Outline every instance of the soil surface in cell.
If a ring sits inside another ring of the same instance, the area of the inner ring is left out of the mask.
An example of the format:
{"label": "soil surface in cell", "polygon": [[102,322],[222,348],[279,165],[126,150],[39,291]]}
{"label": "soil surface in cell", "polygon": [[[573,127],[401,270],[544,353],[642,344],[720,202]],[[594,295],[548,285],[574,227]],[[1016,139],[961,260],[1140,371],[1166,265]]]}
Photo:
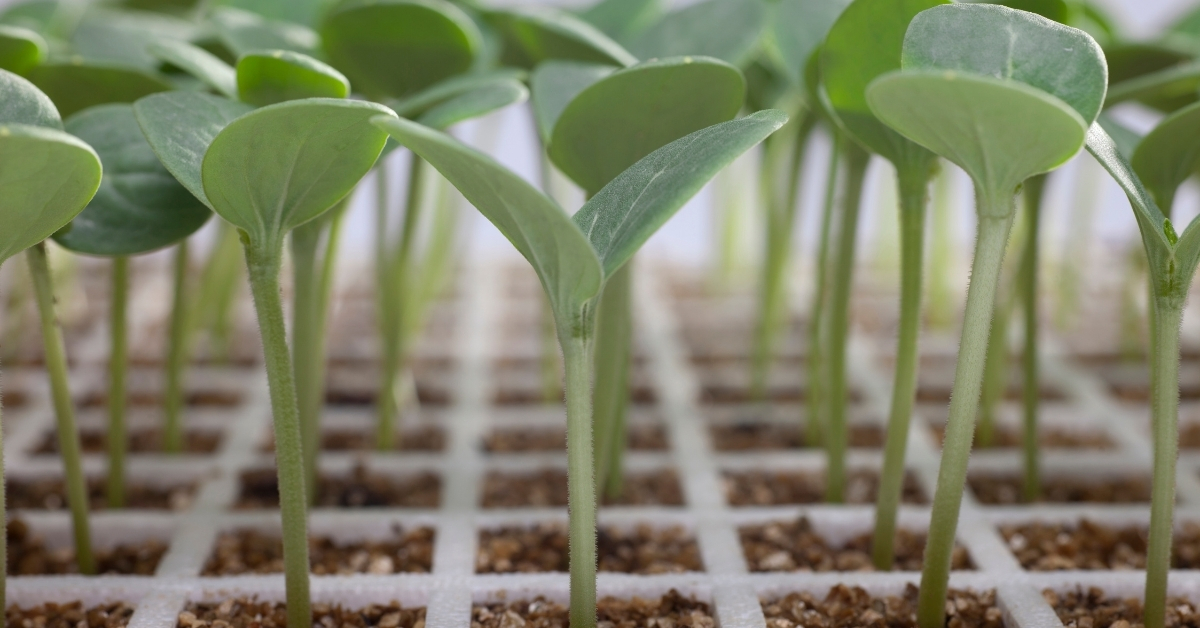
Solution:
{"label": "soil surface in cell", "polygon": [[[434,528],[422,527],[409,530],[395,525],[390,536],[377,540],[363,540],[343,543],[326,536],[309,537],[309,554],[312,573],[319,575],[426,573],[431,572],[433,551]],[[279,535],[252,529],[242,529],[221,533],[203,569],[202,576],[228,576],[232,575],[282,573],[284,569],[282,542]]]}
{"label": "soil surface in cell", "polygon": [[[1025,569],[1038,571],[1073,570],[1124,570],[1145,568],[1148,534],[1148,530],[1141,526],[1110,527],[1084,519],[1076,523],[1052,523],[1038,522],[1000,526],[1000,530],[1011,550]],[[1176,569],[1200,569],[1200,524],[1189,522],[1180,526],[1173,536],[1172,567]]]}
{"label": "soil surface in cell", "polygon": [[[872,536],[870,532],[855,536],[842,546],[834,546],[816,531],[805,516],[795,520],[743,526],[738,529],[745,557],[752,572],[804,571],[827,572],[874,571],[871,556]],[[926,535],[900,528],[896,535],[894,549],[894,571],[921,571]],[[965,570],[973,568],[966,549],[956,544],[952,557],[952,570]]]}
{"label": "soil surface in cell", "polygon": [[[728,502],[734,506],[758,506],[825,503],[826,482],[823,471],[727,471],[722,475]],[[845,490],[845,502],[852,504],[874,503],[878,488],[878,476],[876,472],[865,470],[852,470],[848,474]],[[902,502],[912,504],[924,504],[928,502],[915,477],[906,473],[902,494]]]}
{"label": "soil surface in cell", "polygon": [[[322,431],[321,440],[321,448],[325,451],[377,451],[375,432],[369,429],[331,428]],[[403,430],[396,436],[393,449],[402,452],[439,452],[444,450],[446,442],[445,430],[440,427],[429,425]],[[274,440],[272,434],[260,449],[264,452],[274,452]]]}
{"label": "soil surface in cell", "polygon": [[[1065,628],[1092,628],[1097,627],[1120,628],[1142,628],[1143,607],[1141,601],[1135,598],[1120,599],[1106,596],[1101,589],[1093,587],[1085,591],[1081,588],[1063,593],[1059,593],[1049,589],[1043,591],[1043,597],[1054,609]],[[1169,597],[1166,602],[1165,625],[1169,628],[1184,628],[1200,626],[1200,611],[1196,605],[1185,598]]]}
{"label": "soil surface in cell", "polygon": [[[177,628],[283,628],[287,626],[286,608],[284,604],[242,598],[234,600],[227,600],[219,604],[205,603],[191,603],[178,617]],[[393,602],[386,605],[373,605],[357,609],[348,609],[338,605],[316,603],[312,604],[313,626],[337,628],[423,628],[425,621],[425,608],[404,608]]]}
{"label": "soil surface in cell", "polygon": [[[483,441],[483,450],[490,453],[510,453],[556,451],[566,451],[566,431],[561,427],[505,427],[493,429]],[[667,449],[667,439],[665,427],[660,424],[634,424],[628,426],[627,445],[630,450],[645,451],[662,451]]]}
{"label": "soil surface in cell", "polygon": [[[811,440],[806,437],[801,426],[765,421],[739,421],[732,423],[711,425],[710,432],[714,450],[722,452],[795,449],[814,446]],[[879,448],[883,446],[886,431],[880,426],[867,424],[850,424],[848,428],[849,447],[854,448]]]}
{"label": "soil surface in cell", "polygon": [[[597,616],[599,625],[608,628],[640,628],[657,626],[661,628],[672,626],[682,628],[714,628],[716,623],[707,604],[685,596],[673,589],[657,600],[635,597],[629,600],[607,597],[598,601]],[[563,628],[568,626],[568,607],[540,597],[532,601],[523,601],[477,605],[472,608],[472,628]]]}
{"label": "soil surface in cell", "polygon": [[[1137,503],[1150,501],[1151,482],[1148,476],[1136,477],[1098,478],[1043,478],[1040,502],[1051,503]],[[1024,503],[1022,496],[1022,478],[1018,475],[1002,475],[981,474],[969,477],[968,482],[977,499],[986,505],[1012,505]]]}
{"label": "soil surface in cell", "polygon": [[[319,508],[436,508],[440,502],[441,479],[438,475],[429,472],[396,476],[374,473],[360,465],[345,475],[322,474],[319,478],[315,506]],[[240,493],[234,508],[239,509],[279,508],[279,501],[277,477],[275,469],[265,468],[242,472]]]}
{"label": "soil surface in cell", "polygon": [[[482,508],[566,507],[568,497],[566,469],[544,469],[532,472],[489,472],[484,479]],[[602,505],[641,506],[650,505],[683,506],[682,489],[675,471],[668,469],[660,469],[656,471],[629,473],[625,476],[622,495],[617,499],[603,498]]]}
{"label": "soil surface in cell", "polygon": [[[1048,427],[1040,429],[1038,435],[1039,447],[1045,449],[1094,450],[1114,449],[1115,443],[1104,433],[1095,429],[1069,429]],[[983,448],[978,441],[979,433],[976,429],[973,448],[980,449],[1016,448],[1022,446],[1022,431],[1012,426],[996,426],[991,444]],[[944,443],[944,425],[937,425],[933,427],[939,445]]]}
{"label": "soil surface in cell", "polygon": [[[162,430],[155,427],[135,428],[129,431],[128,452],[133,454],[154,453],[163,452]],[[206,454],[215,452],[222,440],[220,432],[215,430],[187,430],[183,440],[183,452],[191,454]],[[108,445],[107,431],[93,430],[79,430],[83,454],[106,454]],[[33,453],[39,455],[56,455],[59,451],[59,440],[55,431],[47,431]]]}
{"label": "soil surface in cell", "polygon": [[[73,547],[48,548],[42,539],[33,532],[25,522],[15,518],[7,524],[7,574],[19,576],[78,574],[78,567]],[[168,548],[167,543],[159,539],[147,539],[136,543],[120,544],[112,547],[94,548],[93,553],[99,575],[135,575],[150,576],[154,574],[160,560]]]}
{"label": "soil surface in cell", "polygon": [[[8,507],[13,509],[64,510],[68,507],[62,479],[58,478],[31,478],[27,479],[9,479],[6,484]],[[178,511],[187,509],[191,504],[196,488],[195,483],[151,484],[130,480],[126,485],[126,509],[169,510]],[[91,510],[107,509],[105,480],[101,478],[88,478],[89,506]]]}
{"label": "soil surface in cell", "polygon": [[[640,574],[661,574],[703,570],[698,545],[691,534],[679,526],[660,528],[643,524],[627,529],[605,526],[598,528],[598,558],[600,571]],[[568,538],[566,524],[555,522],[531,526],[513,526],[481,531],[476,563],[476,573],[549,572],[568,572]]]}
{"label": "soil surface in cell", "polygon": [[122,602],[109,603],[84,609],[82,602],[76,601],[62,604],[50,603],[28,608],[23,608],[16,605],[9,606],[6,610],[6,625],[16,628],[123,628],[128,625],[135,608]]}
{"label": "soil surface in cell", "polygon": [[1179,447],[1185,449],[1200,449],[1200,422],[1196,421],[1190,421],[1180,426],[1179,433]]}
{"label": "soil surface in cell", "polygon": [[[901,595],[877,598],[861,588],[839,585],[833,588],[823,598],[809,593],[792,593],[782,598],[767,602],[762,605],[767,628],[877,628],[907,628],[916,626],[918,588],[910,582]],[[994,590],[980,592],[951,589],[948,594],[946,626],[957,628],[1003,628],[1003,614],[996,604]]]}
{"label": "soil surface in cell", "polygon": [[[184,396],[185,405],[189,407],[230,408],[239,405],[244,397],[240,391],[216,388],[187,391]],[[126,400],[127,406],[131,408],[148,407],[162,407],[164,400],[161,394],[155,390],[139,390],[135,388],[128,391]],[[106,407],[108,400],[107,390],[99,390],[83,395],[79,402],[80,408],[99,408]]]}

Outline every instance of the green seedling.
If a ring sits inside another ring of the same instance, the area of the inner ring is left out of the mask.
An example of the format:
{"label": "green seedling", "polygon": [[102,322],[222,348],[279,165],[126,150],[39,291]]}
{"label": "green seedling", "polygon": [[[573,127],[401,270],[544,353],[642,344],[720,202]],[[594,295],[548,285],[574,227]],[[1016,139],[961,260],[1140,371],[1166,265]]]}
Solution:
{"label": "green seedling", "polygon": [[31,68],[25,74],[30,81],[51,97],[61,112],[68,116],[96,105],[110,103],[130,103],[149,94],[170,90],[172,86],[161,77],[143,70],[102,62],[94,62],[76,58],[63,61],[53,61]]}
{"label": "green seedling", "polygon": [[527,8],[489,11],[484,13],[484,17],[502,36],[501,60],[504,65],[532,69],[542,62],[553,59],[579,61],[619,66],[631,65],[637,62],[637,58],[602,32],[586,22],[569,14],[547,8]]}
{"label": "green seedling", "polygon": [[[742,106],[746,86],[739,70],[724,62],[706,57],[678,57],[642,63],[615,71],[573,62],[546,62],[534,73],[535,99],[534,107],[539,129],[548,129],[547,153],[554,165],[584,190],[589,199],[644,156],[688,134],[733,118]],[[605,487],[609,495],[620,495],[632,342],[632,306],[631,283],[632,264],[626,264],[609,278],[597,302],[594,366],[593,421],[597,485]]]}
{"label": "green seedling", "polygon": [[876,116],[901,134],[963,168],[975,182],[978,223],[976,245],[949,412],[925,556],[918,610],[918,624],[924,628],[943,625],[950,563],[972,441],[995,294],[1013,218],[1015,193],[1027,178],[1058,167],[1081,149],[1087,129],[1096,117],[1104,100],[1107,75],[1103,54],[1088,34],[1025,12],[989,5],[944,5],[919,13],[910,24],[903,46],[902,70],[880,76],[867,89],[867,101]]}
{"label": "green seedling", "polygon": [[[891,569],[897,512],[901,496],[908,434],[916,387],[917,343],[920,326],[927,189],[936,165],[936,155],[881,123],[869,109],[865,89],[874,78],[899,68],[899,53],[909,21],[921,11],[942,4],[941,0],[858,0],[851,2],[831,28],[821,51],[821,75],[834,116],[852,139],[892,162],[897,171],[901,258],[900,316],[893,389],[872,550],[874,564],[881,569]],[[848,446],[846,368],[849,314],[859,204],[855,197],[844,208],[831,278],[829,326],[825,349],[828,369],[826,449],[828,453],[827,478],[827,499],[838,503],[844,499],[846,450]],[[867,161],[851,159],[848,177],[862,181]]]}
{"label": "green seedling", "polygon": [[[109,427],[107,431],[108,453],[107,505],[114,508],[125,507],[125,458],[127,439],[125,423],[126,377],[128,369],[127,344],[128,267],[130,256],[142,254],[183,242],[207,221],[211,212],[180,184],[159,162],[138,125],[131,105],[109,104],[91,108],[67,119],[66,130],[90,144],[96,151],[105,167],[105,177],[97,193],[85,209],[67,228],[55,235],[55,240],[66,249],[79,253],[113,258],[110,301],[110,345],[108,405]],[[175,424],[176,431],[165,430],[164,443],[181,444],[182,437]],[[178,385],[178,377],[168,372],[167,382]],[[181,256],[186,261],[185,247]]]}
{"label": "green seedling", "polygon": [[400,119],[379,118],[375,122],[441,172],[452,184],[512,242],[536,271],[553,309],[565,364],[568,437],[568,484],[570,523],[571,625],[577,628],[593,628],[596,624],[596,505],[592,443],[592,403],[591,390],[597,302],[606,282],[618,273],[645,241],[719,170],[783,125],[787,118],[779,111],[768,111],[703,129],[658,149],[627,169],[590,199],[573,217],[536,189],[488,157],[422,125]]}
{"label": "green seedling", "polygon": [[[0,90],[6,95],[0,106],[0,197],[4,200],[1,219],[6,223],[0,237],[0,263],[27,249],[28,259],[36,293],[46,353],[46,368],[51,380],[68,505],[71,511],[76,557],[80,573],[95,574],[96,566],[91,547],[86,486],[82,468],[80,441],[75,422],[73,405],[68,386],[67,367],[61,332],[54,311],[54,300],[43,240],[68,223],[87,205],[102,182],[102,165],[95,152],[81,140],[64,132],[59,114],[50,99],[29,82],[12,73],[0,70]],[[7,560],[7,542],[0,539],[0,558]],[[0,579],[0,597],[4,591],[4,582]],[[5,502],[0,492],[0,508]]]}
{"label": "green seedling", "polygon": [[631,53],[638,58],[647,59],[686,55],[702,55],[720,59],[739,67],[746,65],[758,49],[766,22],[767,4],[761,0],[707,0],[667,14],[636,37],[624,42]]}
{"label": "green seedling", "polygon": [[238,61],[236,71],[239,98],[244,102],[260,107],[285,101],[312,97],[335,98],[346,98],[350,91],[350,84],[346,77],[332,67],[304,54],[281,50],[246,53]]}
{"label": "green seedling", "polygon": [[48,47],[46,41],[35,31],[22,27],[0,24],[0,69],[19,74],[23,74],[44,61],[46,57]]}

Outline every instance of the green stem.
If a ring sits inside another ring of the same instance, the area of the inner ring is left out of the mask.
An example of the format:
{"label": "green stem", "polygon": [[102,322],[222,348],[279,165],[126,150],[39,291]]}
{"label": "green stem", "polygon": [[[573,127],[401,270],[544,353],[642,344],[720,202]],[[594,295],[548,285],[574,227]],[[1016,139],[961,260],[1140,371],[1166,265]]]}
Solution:
{"label": "green stem", "polygon": [[187,241],[183,240],[177,245],[173,262],[173,298],[169,326],[169,334],[166,361],[166,372],[164,396],[164,451],[170,453],[180,453],[183,449],[183,439],[182,416],[184,403],[183,376],[190,347],[187,293],[187,277],[189,254]]}
{"label": "green stem", "polygon": [[872,560],[878,570],[890,570],[893,563],[893,551],[897,514],[902,492],[907,442],[916,386],[918,362],[918,340],[921,322],[922,273],[927,192],[932,163],[923,159],[921,164],[900,167],[897,172],[900,209],[901,282],[899,323],[893,388],[879,492],[877,498],[876,517],[872,547]]}
{"label": "green stem", "polygon": [[1011,230],[1014,205],[1013,190],[991,193],[976,189],[978,219],[976,248],[973,261],[950,405],[926,548],[918,605],[918,625],[922,628],[942,628],[953,548],[972,444],[975,418],[980,396],[990,328],[1006,245]]}
{"label": "green stem", "polygon": [[[318,362],[323,339],[319,325],[320,293],[317,252],[326,224],[326,217],[322,216],[293,230],[291,236],[293,280],[292,342],[293,352],[293,375],[297,391],[297,402],[306,484],[311,487],[317,487],[317,461],[319,449],[320,420],[323,370]],[[315,490],[309,490],[308,504],[315,503]]]}
{"label": "green stem", "polygon": [[274,422],[275,452],[282,523],[282,535],[288,624],[294,626],[311,626],[307,529],[307,501],[303,450],[295,384],[287,339],[280,284],[280,260],[282,256],[282,244],[262,246],[247,242],[245,248],[252,292],[263,345]]}
{"label": "green stem", "polygon": [[562,392],[562,385],[560,380],[559,367],[560,360],[552,308],[548,298],[543,295],[539,298],[541,302],[540,340],[541,350],[540,367],[543,402],[548,403],[559,403]]}
{"label": "green stem", "polygon": [[953,300],[952,273],[954,268],[956,205],[955,173],[947,164],[943,164],[935,180],[935,188],[933,208],[932,240],[930,244],[929,264],[928,317],[931,327],[946,328],[953,323],[955,312]]}
{"label": "green stem", "polygon": [[846,169],[839,214],[838,239],[835,253],[829,306],[828,353],[829,386],[828,390],[829,420],[826,429],[826,449],[828,454],[826,500],[832,503],[842,503],[845,498],[846,468],[845,461],[848,444],[848,433],[846,423],[847,405],[846,361],[849,332],[849,310],[856,254],[857,226],[860,210],[862,190],[870,154],[850,140],[845,140]]}
{"label": "green stem", "polygon": [[1165,621],[1167,586],[1171,558],[1176,471],[1178,448],[1179,358],[1179,338],[1183,312],[1183,302],[1170,298],[1156,298],[1152,304],[1154,323],[1152,330],[1152,419],[1154,447],[1153,480],[1150,528],[1148,541],[1145,592],[1144,621],[1147,628],[1163,628]]}
{"label": "green stem", "polygon": [[1024,194],[1027,232],[1021,268],[1023,277],[1020,283],[1024,318],[1023,377],[1023,455],[1024,465],[1023,496],[1026,502],[1035,502],[1040,494],[1040,482],[1038,448],[1039,376],[1038,335],[1038,284],[1039,228],[1042,201],[1047,175],[1043,174],[1032,177],[1025,182]]}
{"label": "green stem", "polygon": [[596,498],[592,434],[592,393],[593,339],[587,335],[571,336],[560,331],[584,329],[591,325],[573,325],[566,321],[560,321],[559,325],[566,377],[566,408],[567,412],[570,608],[569,625],[573,628],[595,628],[597,619],[596,581],[597,567]]}
{"label": "green stem", "polygon": [[45,364],[51,385],[60,449],[64,467],[64,481],[68,505],[71,511],[77,563],[81,574],[93,575],[97,572],[92,550],[88,516],[88,494],[81,462],[81,446],[75,419],[73,402],[69,388],[68,368],[62,336],[55,310],[55,300],[47,254],[46,246],[44,242],[27,249],[27,259],[37,302],[45,352]]}
{"label": "green stem", "polygon": [[842,140],[835,135],[830,142],[829,168],[825,187],[816,263],[816,284],[813,291],[813,301],[811,307],[806,370],[808,382],[806,400],[807,424],[804,437],[813,445],[824,441],[825,385],[826,374],[823,354],[825,310],[827,305],[829,252],[837,185],[842,160],[841,149]]}
{"label": "green stem", "polygon": [[374,243],[376,293],[376,316],[380,342],[380,377],[376,398],[376,446],[383,450],[389,449],[394,441],[395,390],[394,382],[398,368],[394,353],[396,346],[393,335],[395,329],[393,312],[392,285],[388,278],[389,257],[388,234],[389,177],[386,164],[382,163],[375,168],[376,192]]}
{"label": "green stem", "polygon": [[107,504],[109,508],[123,508],[125,504],[125,477],[127,440],[126,415],[126,381],[128,369],[127,330],[128,284],[129,257],[119,256],[112,259],[109,331],[110,335],[109,384],[107,406],[109,423],[107,436],[108,454],[109,458],[106,490]]}
{"label": "green stem", "polygon": [[714,285],[722,288],[729,285],[738,262],[739,239],[741,235],[739,216],[742,208],[737,191],[742,183],[738,180],[740,173],[734,166],[725,168],[714,177],[714,186],[717,202],[714,213],[716,227],[715,231],[717,246]]}
{"label": "green stem", "polygon": [[595,383],[593,393],[593,417],[597,486],[605,487],[607,494],[614,497],[619,496],[622,489],[622,463],[625,446],[632,339],[631,269],[633,264],[632,259],[607,279],[597,308],[594,359]]}
{"label": "green stem", "polygon": [[242,263],[241,259],[241,246],[237,229],[223,219],[219,224],[217,241],[206,263],[200,282],[196,304],[202,313],[194,318],[198,323],[205,325],[210,329],[212,350],[215,357],[228,357],[232,336],[232,321]]}

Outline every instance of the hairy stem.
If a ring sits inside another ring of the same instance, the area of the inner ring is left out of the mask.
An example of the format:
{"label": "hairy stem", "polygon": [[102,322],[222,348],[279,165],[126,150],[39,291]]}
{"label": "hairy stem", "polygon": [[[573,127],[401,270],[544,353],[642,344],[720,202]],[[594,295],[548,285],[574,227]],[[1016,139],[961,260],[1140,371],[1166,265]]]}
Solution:
{"label": "hairy stem", "polygon": [[126,383],[128,367],[127,333],[128,283],[129,258],[124,256],[119,256],[112,259],[109,332],[110,331],[109,381],[107,407],[108,413],[108,431],[107,435],[108,467],[106,490],[107,505],[111,508],[123,508],[125,504],[125,483],[126,453],[128,437],[126,423]]}
{"label": "hairy stem", "polygon": [[184,403],[183,378],[187,358],[190,351],[190,331],[187,294],[187,276],[189,256],[189,248],[186,240],[182,240],[176,247],[173,263],[173,289],[172,306],[169,323],[169,334],[165,366],[164,407],[164,451],[171,453],[180,453],[183,449],[183,439],[182,416]]}
{"label": "hairy stem", "polygon": [[935,192],[933,196],[933,219],[929,258],[929,271],[927,317],[932,327],[947,329],[953,322],[955,314],[952,275],[955,259],[955,224],[957,216],[955,174],[948,163],[944,163],[935,178]]}
{"label": "hairy stem", "polygon": [[1155,322],[1152,331],[1152,423],[1154,447],[1153,480],[1150,528],[1148,541],[1145,592],[1144,621],[1147,628],[1163,628],[1165,622],[1167,583],[1171,560],[1176,471],[1178,447],[1179,359],[1179,338],[1183,312],[1183,303],[1171,298],[1156,298],[1151,305]]}
{"label": "hairy stem", "polygon": [[376,398],[376,447],[382,450],[390,449],[394,442],[394,425],[396,397],[394,383],[398,366],[394,352],[397,345],[393,336],[394,328],[392,286],[388,276],[389,262],[388,229],[389,189],[389,175],[386,163],[381,162],[375,169],[376,192],[374,246],[376,317],[380,342],[380,376]]}
{"label": "hairy stem", "polygon": [[1012,226],[1014,195],[1012,190],[995,193],[977,189],[978,219],[977,236],[949,411],[925,554],[918,604],[918,625],[922,628],[941,628],[943,624],[952,553],[973,438],[975,417],[979,401],[991,322],[1006,246]]}
{"label": "hairy stem", "polygon": [[622,465],[626,434],[632,337],[631,260],[607,280],[597,308],[594,358],[595,380],[593,399],[594,408],[593,415],[597,486],[603,487],[607,494],[614,497],[619,495],[622,489]]}
{"label": "hairy stem", "polygon": [[1035,502],[1040,494],[1040,482],[1038,449],[1039,375],[1038,336],[1038,290],[1039,228],[1042,199],[1047,176],[1043,174],[1032,177],[1026,181],[1024,193],[1027,232],[1021,268],[1022,274],[1021,286],[1024,321],[1024,343],[1022,356],[1023,372],[1022,408],[1023,412],[1023,460],[1024,464],[1023,497],[1026,502]]}
{"label": "hairy stem", "polygon": [[88,495],[81,462],[81,446],[75,418],[73,401],[70,393],[67,362],[62,335],[55,310],[55,300],[47,254],[46,244],[42,242],[27,250],[27,259],[37,302],[45,352],[45,365],[50,381],[55,412],[60,451],[64,466],[64,483],[71,515],[77,563],[81,574],[93,575],[97,572],[92,550],[88,516]]}
{"label": "hairy stem", "polygon": [[835,134],[830,143],[829,167],[825,187],[816,261],[816,280],[810,314],[807,360],[806,428],[804,438],[811,444],[821,444],[824,440],[824,419],[827,411],[824,360],[825,310],[827,306],[829,254],[834,208],[841,164],[841,141]]}
{"label": "hairy stem", "polygon": [[559,320],[560,340],[562,345],[566,378],[566,406],[567,412],[570,608],[569,625],[573,628],[596,628],[596,576],[597,572],[596,489],[594,470],[592,433],[592,395],[593,339],[587,335],[573,336],[562,332],[577,326]]}
{"label": "hairy stem", "polygon": [[[323,338],[319,325],[320,293],[317,252],[326,225],[326,217],[322,216],[293,230],[291,236],[293,283],[293,323],[292,327],[293,371],[297,393],[297,401],[306,483],[309,487],[317,487],[317,461],[320,444],[320,422],[323,368],[316,361],[321,359],[320,352]],[[308,504],[315,503],[315,490],[309,490]]]}

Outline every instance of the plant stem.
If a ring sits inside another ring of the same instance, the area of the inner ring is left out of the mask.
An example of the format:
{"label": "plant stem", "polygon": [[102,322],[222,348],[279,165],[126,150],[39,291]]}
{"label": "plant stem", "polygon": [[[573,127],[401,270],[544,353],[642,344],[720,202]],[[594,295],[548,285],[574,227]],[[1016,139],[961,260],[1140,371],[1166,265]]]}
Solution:
{"label": "plant stem", "polygon": [[1039,228],[1042,200],[1047,174],[1033,176],[1025,182],[1024,193],[1027,232],[1021,268],[1023,277],[1020,283],[1024,313],[1023,382],[1023,455],[1024,463],[1023,496],[1026,502],[1035,502],[1040,494],[1040,482],[1038,448],[1039,376],[1038,335],[1038,284]]}
{"label": "plant stem", "polygon": [[596,464],[596,484],[613,497],[619,496],[622,489],[622,462],[625,445],[629,387],[632,335],[631,260],[606,280],[597,311],[594,359],[593,421]]}
{"label": "plant stem", "polygon": [[198,291],[197,306],[203,313],[195,317],[196,322],[209,326],[213,357],[228,357],[232,335],[232,319],[242,265],[241,245],[237,229],[226,221],[220,220],[217,241],[205,265]]}
{"label": "plant stem", "polygon": [[66,356],[61,331],[55,311],[55,300],[45,242],[43,242],[27,249],[27,259],[37,302],[45,352],[45,363],[51,385],[60,449],[64,467],[64,483],[71,514],[77,563],[81,574],[94,575],[97,571],[92,549],[88,517],[88,493],[82,469],[80,440],[75,419],[73,402],[70,391]]}
{"label": "plant stem", "polygon": [[381,162],[375,169],[376,191],[374,245],[376,292],[376,314],[380,343],[380,377],[376,399],[376,447],[385,451],[393,445],[394,431],[395,399],[394,382],[396,370],[394,351],[396,347],[393,336],[394,324],[391,283],[388,279],[389,256],[388,235],[389,176],[386,162]]}
{"label": "plant stem", "polygon": [[943,624],[952,553],[973,438],[975,415],[978,407],[990,328],[1006,245],[1012,225],[1014,195],[1012,190],[992,193],[976,188],[978,218],[976,248],[973,261],[950,405],[924,560],[918,605],[918,625],[922,628],[941,628]]}
{"label": "plant stem", "polygon": [[829,168],[825,185],[816,263],[816,284],[813,291],[813,301],[811,307],[806,370],[808,379],[806,401],[807,424],[804,437],[810,444],[821,444],[824,439],[823,421],[826,410],[825,380],[827,376],[824,366],[824,325],[828,286],[828,264],[833,215],[842,158],[841,153],[841,140],[835,132],[830,142]]}
{"label": "plant stem", "polygon": [[[297,406],[301,436],[306,483],[310,487],[317,487],[317,461],[320,444],[320,423],[323,369],[316,361],[321,359],[322,334],[319,326],[320,292],[317,252],[326,225],[326,217],[322,216],[293,230],[291,234],[293,281],[293,323],[292,327],[293,371],[297,393]],[[308,504],[315,503],[315,490],[309,490]]]}
{"label": "plant stem", "polygon": [[925,220],[927,193],[932,167],[931,159],[918,164],[901,166],[897,171],[900,212],[901,280],[900,309],[894,378],[883,465],[880,477],[872,551],[872,560],[878,570],[891,570],[897,513],[902,492],[907,442],[916,386],[918,362],[918,341],[920,329]]}
{"label": "plant stem", "polygon": [[739,215],[742,209],[740,199],[737,191],[740,187],[741,172],[732,164],[718,173],[714,178],[714,186],[716,202],[714,210],[716,240],[717,245],[715,270],[712,282],[717,288],[727,287],[736,269],[739,254],[738,250],[741,233]]}
{"label": "plant stem", "polygon": [[[997,407],[1007,391],[1009,382],[1009,349],[1008,334],[1011,315],[1016,302],[1013,294],[1007,294],[1005,288],[999,287],[992,324],[989,334],[979,407],[978,426],[974,441],[975,446],[981,448],[991,448],[994,442]],[[1011,291],[1016,286],[1008,286]]]}
{"label": "plant stem", "polygon": [[541,357],[540,355],[540,365],[543,403],[558,403],[562,395],[562,385],[559,370],[560,359],[552,308],[548,299],[544,294],[540,296],[541,311],[540,338]]}
{"label": "plant stem", "polygon": [[596,575],[597,571],[596,490],[594,471],[592,432],[592,393],[593,339],[587,335],[570,335],[572,330],[587,329],[590,325],[572,325],[565,321],[559,321],[559,336],[564,358],[566,388],[568,476],[570,603],[569,625],[573,628],[596,628]]}
{"label": "plant stem", "polygon": [[128,281],[128,257],[119,256],[112,259],[110,307],[110,338],[109,381],[107,406],[109,423],[107,436],[108,454],[108,469],[106,491],[107,505],[111,508],[123,508],[125,504],[125,476],[127,439],[126,416],[126,379],[128,368],[127,335]]}
{"label": "plant stem", "polygon": [[173,296],[166,361],[166,371],[164,395],[164,451],[177,454],[183,450],[182,414],[184,405],[183,376],[190,347],[189,319],[187,296],[187,275],[189,259],[189,249],[186,239],[177,245],[173,262]]}
{"label": "plant stem", "polygon": [[955,257],[956,189],[954,172],[947,163],[943,163],[935,179],[935,192],[933,196],[933,209],[932,240],[930,244],[927,317],[931,326],[937,328],[947,328],[953,323],[955,312],[951,274],[954,268]]}
{"label": "plant stem", "polygon": [[846,176],[843,183],[839,216],[838,239],[835,252],[829,305],[828,356],[829,386],[828,390],[829,418],[825,433],[828,458],[827,471],[826,501],[841,504],[844,500],[846,474],[845,460],[848,443],[846,420],[847,387],[846,380],[846,360],[849,331],[849,308],[856,254],[857,226],[860,210],[862,190],[870,154],[852,141],[847,139],[843,148],[846,156]]}
{"label": "plant stem", "polygon": [[307,527],[307,504],[304,459],[296,392],[283,309],[279,276],[282,244],[264,245],[246,242],[245,249],[256,313],[260,328],[272,407],[276,448],[275,455],[282,522],[282,536],[288,625],[307,626],[311,624]]}
{"label": "plant stem", "polygon": [[1154,324],[1152,328],[1152,423],[1154,446],[1153,479],[1150,527],[1148,542],[1145,593],[1144,622],[1147,628],[1162,628],[1165,624],[1166,596],[1171,555],[1178,441],[1179,367],[1179,338],[1183,312],[1183,301],[1169,297],[1159,297],[1152,302]]}

